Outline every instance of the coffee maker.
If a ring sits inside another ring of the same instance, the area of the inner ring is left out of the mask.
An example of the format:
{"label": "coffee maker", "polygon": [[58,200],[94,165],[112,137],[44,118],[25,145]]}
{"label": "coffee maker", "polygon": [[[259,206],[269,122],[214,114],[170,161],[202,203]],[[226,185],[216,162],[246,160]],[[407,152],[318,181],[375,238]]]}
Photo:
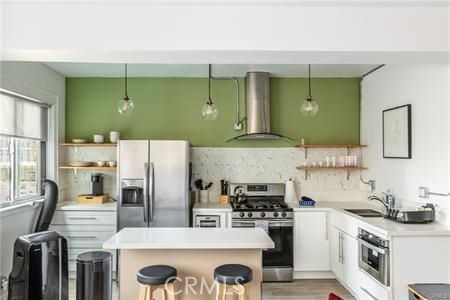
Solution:
{"label": "coffee maker", "polygon": [[92,195],[95,196],[100,196],[104,194],[103,185],[103,181],[104,177],[102,173],[93,173],[95,174],[91,174],[92,191]]}

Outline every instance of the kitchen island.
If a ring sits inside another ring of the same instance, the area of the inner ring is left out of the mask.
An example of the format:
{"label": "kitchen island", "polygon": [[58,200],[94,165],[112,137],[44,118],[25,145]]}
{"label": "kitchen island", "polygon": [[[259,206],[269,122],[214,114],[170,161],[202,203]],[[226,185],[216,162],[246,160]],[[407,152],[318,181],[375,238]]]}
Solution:
{"label": "kitchen island", "polygon": [[120,249],[119,264],[120,268],[119,277],[120,282],[119,299],[123,300],[132,299],[138,299],[139,285],[136,280],[137,271],[141,268],[150,265],[166,264],[177,268],[179,278],[175,283],[178,300],[194,299],[198,300],[215,299],[216,289],[212,289],[214,281],[213,274],[215,268],[223,264],[243,264],[249,266],[253,271],[253,280],[245,285],[250,299],[261,300],[262,262],[262,250],[275,247],[273,242],[263,229],[257,228],[125,228],[103,243],[103,249]]}

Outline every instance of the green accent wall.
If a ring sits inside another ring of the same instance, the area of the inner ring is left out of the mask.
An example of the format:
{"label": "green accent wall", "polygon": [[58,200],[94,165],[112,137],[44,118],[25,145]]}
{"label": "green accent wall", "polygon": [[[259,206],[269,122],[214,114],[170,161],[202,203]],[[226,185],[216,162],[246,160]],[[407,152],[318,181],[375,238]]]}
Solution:
{"label": "green accent wall", "polygon": [[[66,137],[69,142],[73,138],[92,138],[92,134],[104,134],[107,141],[111,130],[120,131],[122,139],[187,139],[195,146],[232,147],[289,147],[299,142],[302,137],[309,144],[359,143],[359,123],[360,115],[359,92],[359,78],[312,78],[312,97],[319,103],[319,113],[313,118],[303,117],[300,112],[300,105],[307,95],[307,78],[271,78],[270,84],[271,98],[271,122],[272,132],[291,137],[295,142],[285,140],[277,141],[240,141],[224,142],[232,137],[243,134],[246,130],[234,131],[233,124],[235,117],[235,84],[231,81],[213,80],[212,85],[212,98],[219,108],[219,117],[214,121],[204,121],[201,116],[201,109],[207,98],[207,78],[128,78],[128,94],[135,103],[135,109],[132,117],[125,117],[118,114],[116,106],[118,101],[123,97],[123,78],[66,78]],[[245,111],[245,90],[244,79],[240,77],[241,118]]]}

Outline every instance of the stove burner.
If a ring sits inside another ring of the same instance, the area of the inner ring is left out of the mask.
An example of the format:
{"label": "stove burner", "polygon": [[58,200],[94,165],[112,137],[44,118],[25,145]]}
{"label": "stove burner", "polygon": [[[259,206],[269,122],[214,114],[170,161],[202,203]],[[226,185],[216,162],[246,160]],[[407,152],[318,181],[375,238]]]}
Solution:
{"label": "stove burner", "polygon": [[234,210],[245,211],[255,210],[260,211],[283,211],[292,210],[289,206],[280,199],[267,199],[261,200],[260,198],[258,199],[253,199],[249,198],[246,202],[240,203],[232,203],[233,208]]}

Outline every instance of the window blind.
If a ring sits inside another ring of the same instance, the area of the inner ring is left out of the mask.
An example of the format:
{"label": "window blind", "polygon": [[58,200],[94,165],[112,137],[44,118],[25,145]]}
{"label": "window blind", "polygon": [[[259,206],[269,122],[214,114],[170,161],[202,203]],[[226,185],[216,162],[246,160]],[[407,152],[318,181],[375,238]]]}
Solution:
{"label": "window blind", "polygon": [[33,139],[40,140],[47,140],[48,124],[48,105],[40,103],[36,101],[2,91],[0,93],[0,135]]}

